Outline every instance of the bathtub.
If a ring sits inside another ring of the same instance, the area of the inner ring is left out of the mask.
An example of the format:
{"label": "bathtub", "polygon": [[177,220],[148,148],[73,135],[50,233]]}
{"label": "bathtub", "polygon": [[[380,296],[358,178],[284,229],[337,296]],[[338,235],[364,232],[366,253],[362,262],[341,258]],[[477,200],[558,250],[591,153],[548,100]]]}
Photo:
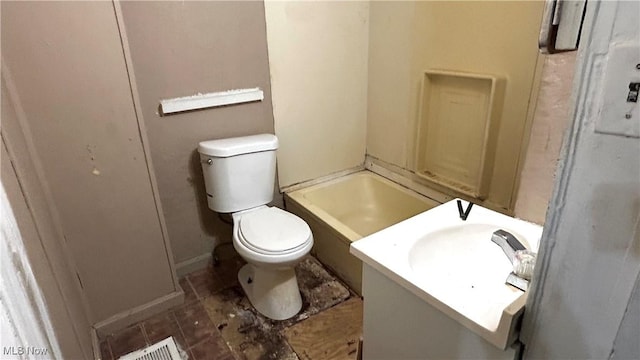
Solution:
{"label": "bathtub", "polygon": [[369,171],[362,171],[284,194],[286,209],[302,218],[310,225],[314,238],[314,247],[311,253],[332,270],[357,293],[361,295],[362,281],[362,262],[348,252],[351,243],[441,204]]}

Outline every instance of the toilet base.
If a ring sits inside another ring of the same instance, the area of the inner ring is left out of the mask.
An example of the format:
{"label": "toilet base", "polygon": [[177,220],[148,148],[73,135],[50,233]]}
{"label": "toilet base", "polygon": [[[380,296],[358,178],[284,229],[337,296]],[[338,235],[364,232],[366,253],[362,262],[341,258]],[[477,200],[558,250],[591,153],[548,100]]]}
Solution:
{"label": "toilet base", "polygon": [[238,271],[238,279],[248,299],[258,312],[271,319],[278,320],[283,320],[288,319],[296,315],[301,309],[302,305],[302,301],[294,269],[269,269],[261,268],[257,269],[253,264],[246,264]]}

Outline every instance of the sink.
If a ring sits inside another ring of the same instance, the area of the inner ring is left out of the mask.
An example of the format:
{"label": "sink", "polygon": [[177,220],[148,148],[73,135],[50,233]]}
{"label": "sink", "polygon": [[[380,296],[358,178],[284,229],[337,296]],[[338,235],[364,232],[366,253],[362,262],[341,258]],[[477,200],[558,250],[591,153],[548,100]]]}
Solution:
{"label": "sink", "polygon": [[523,311],[527,293],[504,283],[512,269],[512,265],[500,247],[491,241],[493,232],[500,229],[510,232],[529,250],[536,251],[543,227],[475,205],[466,221],[460,220],[455,199],[355,242],[351,246],[351,253],[398,284],[494,345],[503,349],[509,345],[515,337],[514,328]]}
{"label": "sink", "polygon": [[[490,240],[494,231],[501,229],[507,230],[519,239],[526,239],[511,229],[493,224],[469,223],[443,228],[424,235],[415,241],[409,250],[409,264],[419,286],[429,291],[431,295],[446,302],[449,306],[491,330],[497,330],[501,314],[501,310],[517,299],[523,292],[505,285],[505,279],[512,269],[512,264],[501,249]],[[525,247],[531,248],[526,241],[521,241]]]}
{"label": "sink", "polygon": [[[510,269],[512,265],[502,251],[493,251],[498,248],[491,246],[487,246],[487,240],[491,239],[493,232],[499,229],[506,230],[519,239],[524,246],[530,249],[531,245],[527,242],[525,237],[510,229],[505,229],[505,227],[492,224],[469,223],[440,229],[426,234],[415,241],[409,251],[409,263],[414,272],[425,274],[434,270],[442,270],[451,267],[459,267],[462,263],[467,267],[479,269],[487,268],[504,272],[505,268]],[[478,277],[479,271],[474,271],[470,274],[465,274],[463,278],[468,279]],[[437,252],[439,256],[428,261],[423,261]],[[455,263],[445,260],[455,258]]]}

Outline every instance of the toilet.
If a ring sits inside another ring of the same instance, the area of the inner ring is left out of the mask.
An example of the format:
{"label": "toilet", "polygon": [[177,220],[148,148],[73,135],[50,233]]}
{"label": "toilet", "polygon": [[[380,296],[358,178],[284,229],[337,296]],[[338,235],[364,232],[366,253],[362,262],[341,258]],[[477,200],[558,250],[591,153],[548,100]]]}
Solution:
{"label": "toilet", "polygon": [[267,206],[273,199],[276,170],[276,151],[278,147],[278,138],[270,133],[200,142],[198,148],[203,171],[209,209],[219,213],[231,213],[233,221],[232,243],[238,254],[248,262],[239,270],[238,279],[246,295],[257,311],[269,318],[276,320],[284,320],[292,317],[300,311],[302,304],[294,267],[313,247],[313,236],[307,223],[295,215],[278,208]]}

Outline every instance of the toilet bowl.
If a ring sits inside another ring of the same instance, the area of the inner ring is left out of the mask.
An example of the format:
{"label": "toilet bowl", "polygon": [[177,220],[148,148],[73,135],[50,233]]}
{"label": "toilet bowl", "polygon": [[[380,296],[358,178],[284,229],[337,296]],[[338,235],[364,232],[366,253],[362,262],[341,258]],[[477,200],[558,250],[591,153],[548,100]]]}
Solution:
{"label": "toilet bowl", "polygon": [[284,320],[292,317],[298,313],[303,305],[295,273],[294,267],[311,249],[313,245],[313,238],[309,227],[303,220],[292,214],[275,207],[259,206],[261,207],[231,214],[234,220],[233,241],[233,246],[241,257],[248,262],[238,272],[238,279],[248,299],[258,312],[274,320]]}

